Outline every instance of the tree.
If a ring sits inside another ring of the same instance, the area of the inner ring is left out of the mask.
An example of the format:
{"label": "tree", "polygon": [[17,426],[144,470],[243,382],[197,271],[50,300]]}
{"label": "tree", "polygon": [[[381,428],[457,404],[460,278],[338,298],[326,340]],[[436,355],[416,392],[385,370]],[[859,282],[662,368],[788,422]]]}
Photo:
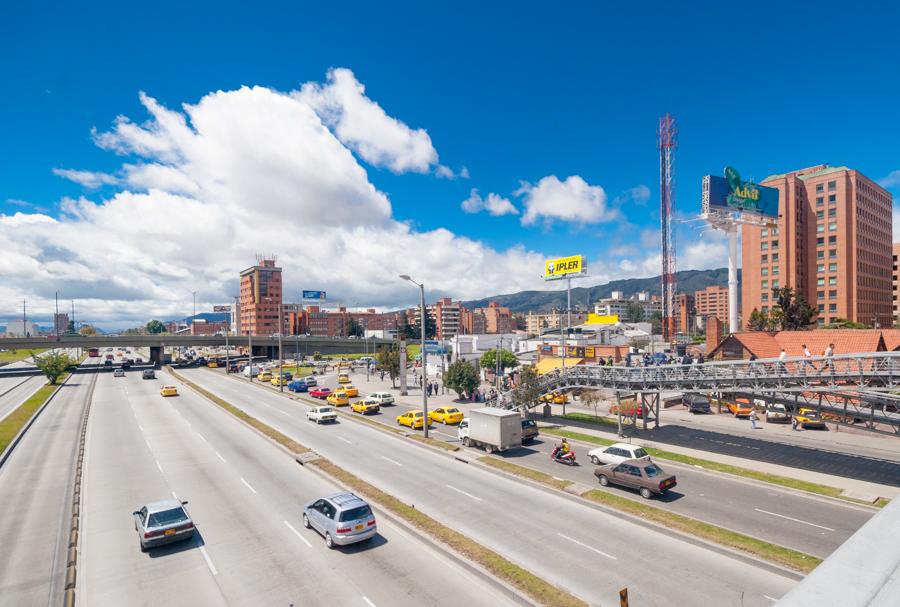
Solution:
{"label": "tree", "polygon": [[97,334],[96,329],[92,326],[88,324],[83,324],[79,330],[79,334],[83,336],[92,336]]}
{"label": "tree", "polygon": [[[501,374],[504,369],[511,369],[519,366],[519,361],[511,351],[501,349],[500,353]],[[487,369],[496,369],[498,349],[492,349],[483,354],[480,360],[480,367]]]}
{"label": "tree", "polygon": [[652,334],[660,334],[662,331],[662,313],[659,311],[655,311],[650,315],[650,320],[652,327]]}
{"label": "tree", "polygon": [[376,355],[376,359],[380,368],[389,374],[392,382],[392,387],[395,387],[395,381],[400,373],[400,351],[395,347],[382,346]]}
{"label": "tree", "polygon": [[318,351],[314,351],[312,357],[314,361],[320,361],[324,359],[324,356]]}
{"label": "tree", "polygon": [[790,287],[786,286],[778,288],[772,288],[772,296],[774,303],[773,310],[778,309],[782,314],[779,330],[799,330],[808,328],[817,313],[815,309],[809,305],[802,292],[796,292]]}
{"label": "tree", "polygon": [[606,401],[599,391],[595,390],[581,392],[580,398],[582,405],[593,408],[596,417],[599,421],[599,405]]}
{"label": "tree", "polygon": [[61,376],[74,365],[74,361],[68,355],[51,351],[41,356],[36,356],[32,352],[32,358],[39,370],[45,374],[50,384],[55,384],[58,378]]}
{"label": "tree", "polygon": [[75,328],[75,324],[74,320],[69,320],[66,332],[67,335],[74,335],[77,333]]}
{"label": "tree", "polygon": [[459,398],[464,398],[465,395],[473,393],[480,383],[480,378],[477,369],[467,361],[461,359],[449,364],[444,381],[446,387],[456,392]]}
{"label": "tree", "polygon": [[152,334],[160,334],[165,332],[165,325],[161,321],[157,320],[150,320],[145,326],[147,333]]}
{"label": "tree", "polygon": [[749,331],[763,331],[767,330],[768,319],[767,319],[766,315],[761,312],[755,307],[750,314],[747,327]]}
{"label": "tree", "polygon": [[360,323],[354,318],[350,316],[347,328],[347,335],[349,336],[364,337],[364,330]]}
{"label": "tree", "polygon": [[867,329],[871,327],[863,323],[856,322],[843,318],[838,317],[833,319],[833,322],[824,326],[824,329]]}
{"label": "tree", "polygon": [[519,382],[512,392],[512,401],[515,407],[522,409],[526,409],[536,406],[543,391],[538,373],[533,366],[524,366],[519,373]]}
{"label": "tree", "polygon": [[638,301],[628,301],[624,314],[624,322],[631,323],[643,322],[645,319],[645,311]]}

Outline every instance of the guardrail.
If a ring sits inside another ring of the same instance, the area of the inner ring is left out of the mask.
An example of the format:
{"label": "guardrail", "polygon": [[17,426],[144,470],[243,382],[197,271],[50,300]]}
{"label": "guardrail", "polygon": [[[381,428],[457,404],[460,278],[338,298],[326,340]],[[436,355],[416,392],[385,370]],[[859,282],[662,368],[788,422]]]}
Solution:
{"label": "guardrail", "polygon": [[[900,389],[900,352],[880,352],[824,357],[732,361],[685,365],[614,366],[582,365],[552,371],[540,376],[540,388],[543,393],[580,388],[608,389],[623,393],[675,391],[681,392],[738,391],[790,393],[795,392],[837,392],[846,390],[867,391],[890,391]],[[515,390],[508,390],[487,401],[485,405],[503,408],[534,407],[538,403],[524,404],[516,402]]]}

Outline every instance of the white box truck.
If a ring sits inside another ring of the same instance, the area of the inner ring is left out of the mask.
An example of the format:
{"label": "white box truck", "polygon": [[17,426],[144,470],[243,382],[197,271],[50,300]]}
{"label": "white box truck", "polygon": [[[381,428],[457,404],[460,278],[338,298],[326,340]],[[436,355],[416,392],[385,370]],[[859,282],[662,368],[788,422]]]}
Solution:
{"label": "white box truck", "polygon": [[500,451],[521,446],[522,442],[522,418],[520,412],[489,407],[471,410],[469,417],[461,422],[458,428],[458,437],[464,445],[480,447],[490,452]]}

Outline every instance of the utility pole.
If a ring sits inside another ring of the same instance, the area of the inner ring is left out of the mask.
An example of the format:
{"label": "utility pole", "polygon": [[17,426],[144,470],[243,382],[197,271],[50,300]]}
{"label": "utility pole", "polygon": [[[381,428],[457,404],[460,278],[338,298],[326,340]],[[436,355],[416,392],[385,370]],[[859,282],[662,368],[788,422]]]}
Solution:
{"label": "utility pole", "polygon": [[284,392],[283,358],[282,345],[282,334],[284,329],[283,314],[283,302],[279,302],[279,324],[278,341],[279,363],[279,391]]}
{"label": "utility pole", "polygon": [[[423,413],[424,417],[423,424],[424,437],[428,439],[428,419],[427,396],[427,360],[425,347],[426,335],[426,311],[425,304],[424,283],[418,283],[414,281],[407,275],[401,275],[400,278],[410,282],[420,287],[421,296],[420,305],[421,346],[422,378],[422,393]],[[401,373],[405,373],[405,369],[401,369]]]}
{"label": "utility pole", "polygon": [[58,342],[60,341],[59,324],[59,312],[58,291],[56,291],[55,296],[55,314],[53,323],[55,328],[56,340]]}
{"label": "utility pole", "polygon": [[191,322],[191,333],[193,336],[194,330],[194,325],[196,314],[196,291],[192,291],[193,301],[193,314]]}

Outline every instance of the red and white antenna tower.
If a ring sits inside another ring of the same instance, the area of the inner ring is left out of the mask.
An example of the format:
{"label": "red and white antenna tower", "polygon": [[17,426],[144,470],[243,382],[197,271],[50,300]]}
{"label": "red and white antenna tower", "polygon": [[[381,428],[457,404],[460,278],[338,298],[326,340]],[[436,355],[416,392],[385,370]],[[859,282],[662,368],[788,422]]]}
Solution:
{"label": "red and white antenna tower", "polygon": [[677,130],[674,118],[668,112],[658,120],[658,146],[660,157],[660,204],[662,263],[661,289],[662,311],[662,332],[664,341],[671,343],[675,335],[675,320],[676,262],[675,238],[672,226],[675,210],[675,190],[674,153],[677,146]]}

